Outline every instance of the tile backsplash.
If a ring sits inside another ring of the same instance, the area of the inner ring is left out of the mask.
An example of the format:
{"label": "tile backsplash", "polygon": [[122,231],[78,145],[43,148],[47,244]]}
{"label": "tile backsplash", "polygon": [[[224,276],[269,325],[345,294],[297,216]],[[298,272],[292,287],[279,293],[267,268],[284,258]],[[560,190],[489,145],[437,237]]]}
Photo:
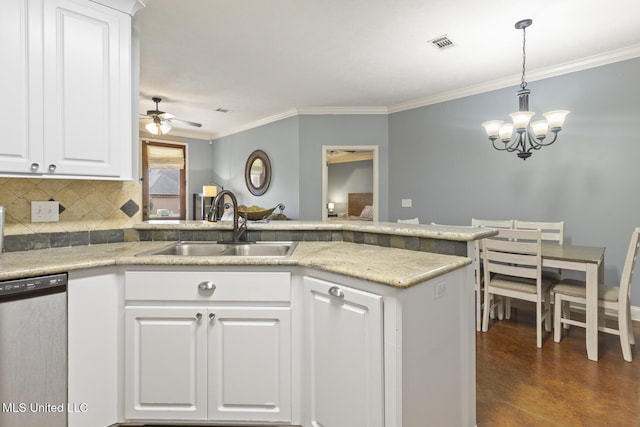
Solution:
{"label": "tile backsplash", "polygon": [[[141,205],[142,197],[142,188],[140,182],[126,181],[113,181],[25,178],[0,178],[0,205],[4,205],[6,214],[5,235],[20,235],[38,233],[53,233],[121,229],[127,229],[142,221]],[[55,200],[60,204],[59,222],[31,222],[31,202]]]}

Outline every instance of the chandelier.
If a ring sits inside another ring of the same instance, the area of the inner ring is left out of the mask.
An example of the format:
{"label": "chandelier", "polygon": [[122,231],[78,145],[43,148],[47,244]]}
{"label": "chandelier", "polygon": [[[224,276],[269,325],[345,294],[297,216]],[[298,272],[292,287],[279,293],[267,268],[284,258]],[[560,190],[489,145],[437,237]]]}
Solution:
{"label": "chandelier", "polygon": [[[532,24],[532,19],[525,19],[515,23],[515,28],[523,30],[522,67],[521,88],[517,93],[519,100],[519,111],[510,114],[513,123],[505,123],[501,120],[493,120],[482,123],[494,148],[499,151],[516,152],[518,157],[525,160],[532,155],[532,150],[538,150],[555,142],[567,116],[571,112],[567,110],[556,110],[543,113],[545,119],[529,123],[531,119],[536,113],[529,111],[529,98],[530,90],[526,88],[527,84],[525,76],[526,53],[525,49],[526,41],[526,28]],[[551,139],[547,141],[549,131],[554,134]],[[496,144],[496,139],[500,139],[503,144]]]}

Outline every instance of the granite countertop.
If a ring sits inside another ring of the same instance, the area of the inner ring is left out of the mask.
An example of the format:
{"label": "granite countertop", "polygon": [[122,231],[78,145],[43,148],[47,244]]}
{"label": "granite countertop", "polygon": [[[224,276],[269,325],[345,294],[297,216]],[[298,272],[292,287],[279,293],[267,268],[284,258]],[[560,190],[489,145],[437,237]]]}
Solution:
{"label": "granite countertop", "polygon": [[[171,243],[165,241],[117,243],[5,253],[0,256],[0,280],[4,280],[115,265],[169,265],[173,266],[186,265],[244,265],[283,265],[307,267],[340,274],[400,288],[406,288],[462,267],[471,263],[471,259],[463,257],[345,242],[300,242],[292,255],[284,258],[226,257],[135,256],[146,251],[161,248]],[[288,229],[291,229],[291,222],[287,221]]]}
{"label": "granite countertop", "polygon": [[[249,230],[280,230],[301,231],[310,230],[349,231],[398,235],[458,241],[471,241],[489,237],[496,234],[495,230],[472,226],[435,225],[427,224],[410,224],[386,222],[356,221],[343,221],[338,220],[325,222],[317,221],[274,221],[266,222],[252,221],[248,223]],[[213,222],[203,221],[154,220],[138,224],[133,227],[138,230],[183,230],[232,229],[232,222]]]}

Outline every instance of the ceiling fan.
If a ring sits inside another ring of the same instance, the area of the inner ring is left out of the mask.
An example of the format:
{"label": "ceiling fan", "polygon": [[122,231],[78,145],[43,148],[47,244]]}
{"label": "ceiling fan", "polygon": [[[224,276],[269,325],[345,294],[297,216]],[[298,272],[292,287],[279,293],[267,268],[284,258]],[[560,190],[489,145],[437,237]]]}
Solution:
{"label": "ceiling fan", "polygon": [[196,127],[201,127],[202,124],[177,118],[172,114],[159,110],[159,103],[163,100],[159,97],[153,97],[152,100],[155,104],[155,109],[146,111],[146,115],[142,115],[142,118],[151,119],[151,121],[145,125],[147,131],[154,135],[163,135],[168,133],[172,128],[171,123],[175,121]]}

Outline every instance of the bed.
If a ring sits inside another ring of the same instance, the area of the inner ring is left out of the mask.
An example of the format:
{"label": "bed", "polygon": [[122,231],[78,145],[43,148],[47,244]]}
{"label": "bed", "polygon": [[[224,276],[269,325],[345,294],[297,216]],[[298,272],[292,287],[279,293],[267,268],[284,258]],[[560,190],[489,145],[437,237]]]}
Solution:
{"label": "bed", "polygon": [[334,218],[329,218],[331,219],[343,221],[344,220],[373,221],[374,216],[373,205],[373,193],[348,193],[348,204],[347,213],[341,214]]}

